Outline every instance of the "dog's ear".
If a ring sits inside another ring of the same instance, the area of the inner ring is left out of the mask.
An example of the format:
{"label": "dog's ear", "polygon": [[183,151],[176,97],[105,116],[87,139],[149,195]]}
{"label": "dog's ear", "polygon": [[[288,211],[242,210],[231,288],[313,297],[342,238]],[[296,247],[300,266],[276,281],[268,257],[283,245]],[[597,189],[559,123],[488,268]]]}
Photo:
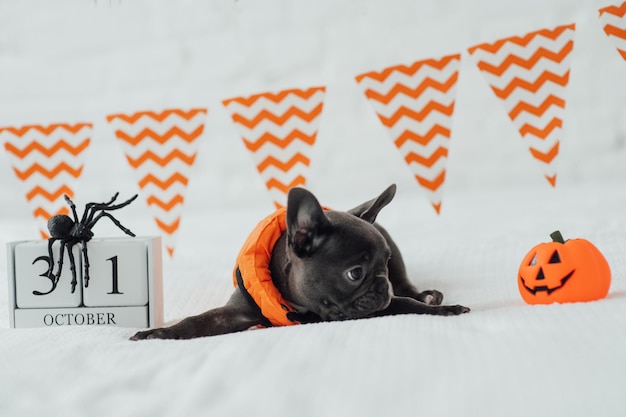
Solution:
{"label": "dog's ear", "polygon": [[370,223],[374,223],[378,214],[382,208],[391,202],[396,192],[396,185],[392,184],[377,197],[362,204],[348,211],[348,213],[352,214]]}
{"label": "dog's ear", "polygon": [[298,257],[306,257],[314,253],[324,239],[330,227],[330,223],[324,213],[322,208],[314,195],[303,188],[291,188],[288,194],[287,211],[287,222],[288,244]]}

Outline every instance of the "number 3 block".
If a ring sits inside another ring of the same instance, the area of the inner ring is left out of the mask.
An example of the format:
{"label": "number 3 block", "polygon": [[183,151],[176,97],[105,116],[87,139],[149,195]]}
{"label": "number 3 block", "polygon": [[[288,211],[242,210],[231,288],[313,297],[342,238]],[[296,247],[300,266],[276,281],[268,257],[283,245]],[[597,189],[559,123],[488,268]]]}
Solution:
{"label": "number 3 block", "polygon": [[149,327],[160,326],[163,320],[161,239],[157,237],[138,238],[93,239],[87,243],[89,280],[84,272],[85,262],[81,244],[75,245],[72,250],[77,283],[72,293],[72,275],[70,254],[65,250],[62,271],[58,280],[49,274],[49,269],[53,266],[53,274],[57,274],[60,246],[58,241],[52,247],[53,261],[49,258],[48,241],[12,242],[7,245],[8,254],[7,258],[10,305],[10,322],[12,327],[37,327],[71,325],[113,325],[129,327]]}
{"label": "number 3 block", "polygon": [[[74,293],[71,292],[71,284],[72,276],[68,251],[65,251],[63,259],[63,269],[58,281],[54,283],[48,276],[48,271],[51,265],[48,255],[48,243],[45,239],[41,241],[27,242],[15,246],[15,275],[22,278],[15,281],[15,299],[17,308],[68,307],[79,307],[82,301],[82,286],[77,284]],[[72,252],[75,261],[78,276],[82,265],[79,247],[75,245]],[[60,245],[57,241],[52,247],[54,268],[56,273],[58,266]]]}

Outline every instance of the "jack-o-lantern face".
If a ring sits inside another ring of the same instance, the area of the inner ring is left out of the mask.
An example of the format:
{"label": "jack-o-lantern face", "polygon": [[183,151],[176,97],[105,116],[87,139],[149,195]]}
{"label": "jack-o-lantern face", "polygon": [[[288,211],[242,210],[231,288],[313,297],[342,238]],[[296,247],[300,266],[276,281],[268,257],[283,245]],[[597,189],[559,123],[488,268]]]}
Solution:
{"label": "jack-o-lantern face", "polygon": [[555,248],[551,255],[549,250],[542,250],[534,253],[528,266],[525,277],[520,274],[520,279],[524,288],[533,295],[537,295],[540,292],[545,292],[549,295],[565,286],[568,281],[575,273],[575,269],[570,270],[571,266],[567,259],[563,261],[559,252],[559,248]]}
{"label": "jack-o-lantern face", "polygon": [[611,275],[609,266],[605,259],[596,247],[586,240],[582,239],[575,239],[564,241],[560,233],[556,232],[551,235],[553,242],[539,244],[529,251],[520,264],[518,278],[518,285],[521,296],[528,304],[542,304],[584,301],[590,301],[605,297],[608,292]]}

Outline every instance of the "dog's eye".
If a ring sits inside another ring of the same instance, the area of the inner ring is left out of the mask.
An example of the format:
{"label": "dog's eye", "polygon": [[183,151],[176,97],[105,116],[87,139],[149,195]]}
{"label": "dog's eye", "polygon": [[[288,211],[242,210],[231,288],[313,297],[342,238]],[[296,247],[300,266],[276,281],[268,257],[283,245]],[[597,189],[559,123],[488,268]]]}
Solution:
{"label": "dog's eye", "polygon": [[363,271],[362,267],[354,267],[346,272],[347,277],[352,281],[356,281],[362,278],[363,274]]}

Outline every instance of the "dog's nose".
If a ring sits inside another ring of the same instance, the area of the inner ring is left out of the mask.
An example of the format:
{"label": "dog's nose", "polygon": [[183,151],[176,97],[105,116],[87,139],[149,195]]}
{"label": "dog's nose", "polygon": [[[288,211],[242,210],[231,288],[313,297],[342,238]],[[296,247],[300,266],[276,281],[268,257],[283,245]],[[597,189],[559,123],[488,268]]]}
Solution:
{"label": "dog's nose", "polygon": [[388,292],[389,289],[389,285],[386,277],[378,276],[379,280],[379,281],[376,286],[375,289],[378,294],[382,294]]}

